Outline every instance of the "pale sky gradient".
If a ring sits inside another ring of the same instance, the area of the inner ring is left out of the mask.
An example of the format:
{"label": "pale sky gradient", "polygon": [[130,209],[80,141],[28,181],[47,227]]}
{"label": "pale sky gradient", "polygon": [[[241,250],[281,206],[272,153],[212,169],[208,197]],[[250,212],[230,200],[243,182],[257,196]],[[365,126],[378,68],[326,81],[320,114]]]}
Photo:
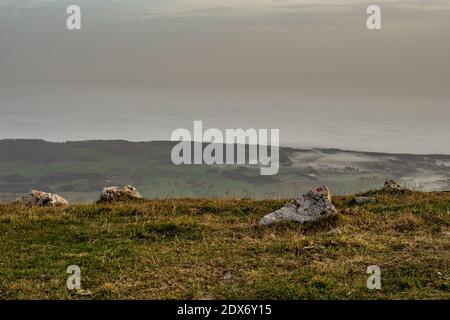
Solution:
{"label": "pale sky gradient", "polygon": [[[306,147],[334,147],[357,150],[418,153],[450,153],[450,0],[388,0],[372,1],[350,0],[116,0],[0,0],[0,138],[40,138],[54,141],[92,139],[168,140],[172,131],[178,127],[192,128],[193,120],[203,120],[206,127],[229,128],[279,128],[281,144]],[[383,31],[368,31],[365,26],[367,5],[374,3],[381,5]],[[82,31],[70,31],[65,28],[66,6],[77,3],[82,9]]]}

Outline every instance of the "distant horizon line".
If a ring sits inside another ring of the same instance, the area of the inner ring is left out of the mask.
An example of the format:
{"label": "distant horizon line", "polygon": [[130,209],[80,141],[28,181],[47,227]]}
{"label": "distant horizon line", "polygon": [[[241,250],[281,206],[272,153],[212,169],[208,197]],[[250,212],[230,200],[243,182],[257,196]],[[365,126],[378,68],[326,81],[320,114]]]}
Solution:
{"label": "distant horizon line", "polygon": [[[397,153],[377,151],[370,151],[351,149],[345,149],[334,147],[316,147],[310,146],[308,147],[304,146],[304,147],[287,144],[283,145],[280,145],[280,148],[302,150],[334,150],[343,152],[358,153],[372,154],[387,155],[397,155],[428,156],[450,156],[450,153],[447,154],[443,153],[413,153],[401,152]],[[92,142],[115,142],[138,143],[167,142],[176,143],[180,141],[162,140],[138,140],[116,139],[96,139],[74,140],[68,140],[54,141],[36,138],[1,138],[0,143],[10,141],[38,141],[47,143],[60,144],[69,143]],[[194,140],[188,140],[191,142],[199,142]],[[209,142],[202,141],[205,144],[209,144]]]}

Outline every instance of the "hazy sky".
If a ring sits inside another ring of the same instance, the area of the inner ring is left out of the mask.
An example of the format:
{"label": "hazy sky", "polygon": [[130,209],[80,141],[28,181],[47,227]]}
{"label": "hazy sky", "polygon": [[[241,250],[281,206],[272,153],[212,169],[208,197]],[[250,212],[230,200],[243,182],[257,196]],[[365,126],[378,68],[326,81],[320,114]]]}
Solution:
{"label": "hazy sky", "polygon": [[[374,151],[426,153],[450,153],[450,0],[382,0],[369,2],[358,0],[119,0],[0,0],[0,138],[39,138],[56,141],[90,139],[168,140],[173,130],[180,127],[191,128],[194,120],[203,120],[206,127],[229,128],[279,128],[282,145],[328,147]],[[382,30],[368,31],[365,26],[367,5],[376,3],[382,7]],[[82,8],[82,31],[66,30],[66,6],[77,3]]]}

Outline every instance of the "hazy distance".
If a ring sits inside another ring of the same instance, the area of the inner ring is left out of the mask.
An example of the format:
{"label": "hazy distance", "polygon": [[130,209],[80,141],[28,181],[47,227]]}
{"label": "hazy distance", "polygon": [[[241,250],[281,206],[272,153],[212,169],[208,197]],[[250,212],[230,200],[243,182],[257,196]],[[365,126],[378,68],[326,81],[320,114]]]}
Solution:
{"label": "hazy distance", "polygon": [[[365,26],[367,6],[375,2],[343,0],[295,1],[268,0],[116,1],[50,1],[0,0],[0,138],[39,138],[54,141],[94,139],[168,140],[172,131],[178,127],[191,128],[194,120],[203,120],[206,127],[227,128],[279,128],[282,145],[306,147],[331,147],[369,151],[421,153],[450,153],[448,146],[450,109],[450,1],[376,1],[382,8],[382,31],[368,31]],[[66,6],[77,3],[82,9],[82,31],[70,31],[65,28]]]}

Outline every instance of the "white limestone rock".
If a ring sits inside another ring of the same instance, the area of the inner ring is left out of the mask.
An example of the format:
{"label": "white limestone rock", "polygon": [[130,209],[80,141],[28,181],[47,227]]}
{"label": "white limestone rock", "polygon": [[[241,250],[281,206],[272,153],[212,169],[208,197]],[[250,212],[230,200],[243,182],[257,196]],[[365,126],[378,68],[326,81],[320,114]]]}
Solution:
{"label": "white limestone rock", "polygon": [[301,223],[313,222],[332,217],[337,216],[337,211],[331,200],[331,195],[329,189],[325,186],[311,191],[295,199],[290,201],[283,207],[263,217],[260,221],[260,225],[267,225],[278,222],[285,221],[293,221]]}
{"label": "white limestone rock", "polygon": [[123,200],[141,199],[143,198],[140,193],[139,193],[135,187],[128,185],[123,188],[120,188],[116,186],[105,187],[102,192],[99,202],[103,202]]}
{"label": "white limestone rock", "polygon": [[16,200],[16,202],[21,203],[27,205],[45,207],[67,206],[70,203],[66,199],[56,194],[36,190],[32,190],[31,193],[21,198]]}

